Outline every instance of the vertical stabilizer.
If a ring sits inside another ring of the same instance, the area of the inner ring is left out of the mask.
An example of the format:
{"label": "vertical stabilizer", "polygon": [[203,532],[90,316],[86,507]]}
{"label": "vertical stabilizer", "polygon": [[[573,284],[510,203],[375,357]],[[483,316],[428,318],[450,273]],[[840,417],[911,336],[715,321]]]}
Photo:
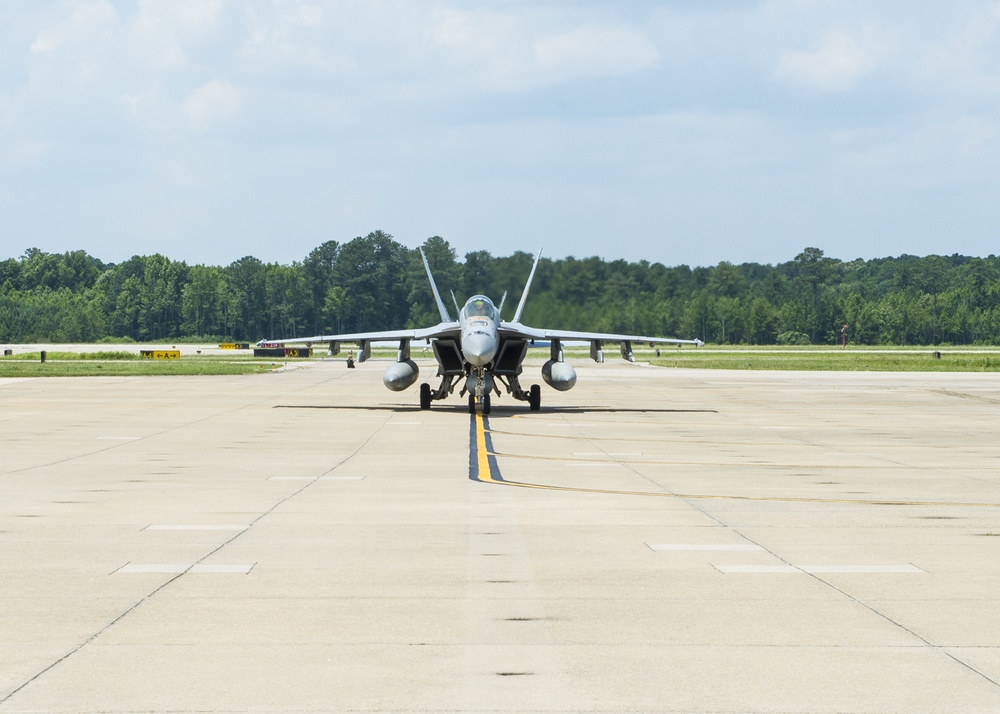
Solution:
{"label": "vertical stabilizer", "polygon": [[442,322],[451,322],[453,321],[446,308],[441,298],[426,257],[422,249],[423,248],[419,248],[425,270],[427,274],[433,294]]}
{"label": "vertical stabilizer", "polygon": [[537,255],[520,299],[512,322],[515,323],[520,323],[521,315],[528,296],[530,287],[538,265],[542,253],[542,249],[540,249]]}

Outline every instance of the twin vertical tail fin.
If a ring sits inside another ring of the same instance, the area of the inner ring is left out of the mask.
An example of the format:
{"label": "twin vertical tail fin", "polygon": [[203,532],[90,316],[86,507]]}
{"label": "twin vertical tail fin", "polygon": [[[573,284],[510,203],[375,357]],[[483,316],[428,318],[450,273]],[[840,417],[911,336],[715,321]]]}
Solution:
{"label": "twin vertical tail fin", "polygon": [[[433,276],[427,259],[422,248],[419,248],[423,263],[442,322],[449,322],[453,321],[443,302]],[[514,315],[513,322],[519,323],[535,273],[541,258],[542,250],[540,249],[536,257]],[[457,310],[461,312],[453,292],[452,297]],[[501,303],[501,307],[506,298],[506,292]]]}
{"label": "twin vertical tail fin", "polygon": [[442,322],[451,322],[453,321],[443,302],[430,269],[429,264],[422,248],[419,248],[425,270],[427,274],[433,294]]}
{"label": "twin vertical tail fin", "polygon": [[542,249],[540,249],[536,257],[523,292],[520,299],[512,322],[515,323],[520,323],[521,315],[528,296],[530,287],[542,254]]}

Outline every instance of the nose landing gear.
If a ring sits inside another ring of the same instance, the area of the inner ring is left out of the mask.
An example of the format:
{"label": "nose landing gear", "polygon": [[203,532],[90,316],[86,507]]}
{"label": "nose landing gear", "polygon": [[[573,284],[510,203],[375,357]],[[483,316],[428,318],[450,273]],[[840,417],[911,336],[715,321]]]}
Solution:
{"label": "nose landing gear", "polygon": [[[491,414],[491,398],[489,394],[484,394],[481,401],[483,415],[484,414]],[[475,414],[477,401],[474,394],[470,394],[468,399],[469,414]]]}
{"label": "nose landing gear", "polygon": [[494,383],[493,376],[482,368],[473,368],[470,372],[466,385],[466,389],[469,395],[469,414],[475,414],[476,410],[476,404],[481,405],[481,410],[483,414],[489,414],[491,410],[491,392],[494,387]]}

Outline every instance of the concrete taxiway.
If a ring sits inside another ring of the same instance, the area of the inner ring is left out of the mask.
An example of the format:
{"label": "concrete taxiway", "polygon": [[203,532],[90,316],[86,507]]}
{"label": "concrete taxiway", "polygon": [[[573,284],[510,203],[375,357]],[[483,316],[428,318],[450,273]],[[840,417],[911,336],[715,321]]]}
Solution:
{"label": "concrete taxiway", "polygon": [[541,412],[499,397],[489,418],[471,417],[457,397],[421,413],[414,390],[398,395],[383,389],[378,362],[350,370],[332,359],[282,373],[236,377],[0,379],[0,712],[353,711],[1000,712],[1000,375],[710,372],[580,363],[580,384],[568,394],[544,390]]}

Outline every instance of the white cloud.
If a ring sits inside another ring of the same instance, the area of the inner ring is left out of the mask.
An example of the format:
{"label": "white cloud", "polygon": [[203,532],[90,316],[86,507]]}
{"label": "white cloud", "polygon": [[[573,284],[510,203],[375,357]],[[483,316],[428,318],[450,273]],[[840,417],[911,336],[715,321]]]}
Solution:
{"label": "white cloud", "polygon": [[21,139],[6,147],[0,144],[0,163],[3,163],[6,170],[15,169],[32,169],[40,167],[53,148],[48,141],[42,140]]}
{"label": "white cloud", "polygon": [[639,30],[626,27],[583,26],[561,33],[541,37],[535,42],[534,53],[538,68],[553,77],[603,76],[631,73],[654,66],[659,58],[658,52],[649,39]]}
{"label": "white cloud", "polygon": [[887,49],[873,26],[866,26],[859,31],[849,32],[842,30],[829,31],[818,43],[808,50],[787,50],[782,52],[774,72],[777,78],[803,86],[824,91],[843,91],[853,88],[862,77],[877,68]]}
{"label": "white cloud", "polygon": [[137,72],[170,72],[188,69],[197,64],[198,55],[206,51],[213,52],[217,45],[225,46],[227,30],[223,25],[224,16],[222,0],[139,0],[137,13],[129,19],[125,32],[129,62]]}
{"label": "white cloud", "polygon": [[[638,255],[648,248],[607,241],[607,235],[684,235],[693,263],[710,243],[716,252],[709,260],[747,258],[780,240],[803,241],[799,230],[825,231],[833,242],[841,214],[871,215],[872,223],[855,225],[859,242],[878,235],[877,223],[939,213],[969,224],[978,209],[964,192],[996,193],[1000,140],[1000,1],[989,0],[913,3],[908,0],[741,0],[608,3],[553,0],[234,0],[0,0],[0,195],[7,196],[0,227],[69,237],[88,250],[104,235],[134,236],[150,228],[149,211],[167,193],[176,257],[197,260],[207,225],[240,225],[248,243],[239,253],[288,250],[289,241],[264,240],[276,232],[305,241],[350,227],[347,237],[380,226],[404,236],[462,230],[468,250],[487,244],[531,250],[543,229]],[[45,211],[43,203],[72,207],[82,192],[110,208],[88,223],[70,209]],[[731,235],[747,235],[746,253],[733,256]],[[893,202],[928,189],[909,209]],[[120,198],[126,190],[148,198],[141,206]],[[673,261],[677,245],[660,255]]]}
{"label": "white cloud", "polygon": [[104,0],[78,0],[67,4],[70,11],[48,26],[40,28],[29,48],[29,84],[31,91],[50,96],[55,94],[66,93],[76,96],[78,92],[88,92],[105,82],[103,69],[115,58],[120,27],[118,15],[113,6]]}
{"label": "white cloud", "polygon": [[924,40],[915,55],[913,66],[914,84],[917,91],[951,95],[958,94],[977,97],[990,96],[996,99],[1000,94],[1000,54],[997,49],[1000,38],[1000,2],[993,2],[976,8],[971,12],[962,14]]}
{"label": "white cloud", "polygon": [[272,75],[288,72],[326,72],[331,70],[356,68],[356,60],[345,56],[341,42],[335,36],[335,29],[322,5],[286,1],[258,7],[250,5],[244,14],[247,29],[239,51],[239,60],[248,62],[257,71]]}
{"label": "white cloud", "polygon": [[890,186],[921,190],[930,189],[948,189],[981,182],[1000,160],[1000,121],[995,117],[970,114],[956,115],[937,112],[907,126],[891,125],[880,130],[852,133],[838,132],[834,139],[838,149],[833,162],[834,166],[850,175]]}
{"label": "white cloud", "polygon": [[233,119],[238,114],[240,105],[240,92],[230,84],[214,79],[203,85],[187,96],[181,104],[182,113],[187,119],[191,128],[196,132],[206,132]]}
{"label": "white cloud", "polygon": [[190,31],[196,31],[214,27],[218,20],[223,4],[222,0],[139,0],[140,15],[150,17],[158,17],[169,24]]}
{"label": "white cloud", "polygon": [[118,25],[118,17],[114,7],[105,0],[75,0],[66,4],[70,10],[59,23],[39,31],[29,49],[32,54],[44,54],[65,48],[78,54],[85,50],[93,51],[93,46],[87,47],[90,42],[105,43]]}
{"label": "white cloud", "polygon": [[519,7],[515,5],[502,12],[495,9],[467,11],[446,8],[424,18],[422,34],[439,53],[420,52],[422,60],[436,63],[451,74],[453,82],[506,91],[529,89],[582,79],[627,74],[656,66],[660,56],[654,44],[639,27],[607,19],[598,23],[585,13],[556,15],[531,7]]}

